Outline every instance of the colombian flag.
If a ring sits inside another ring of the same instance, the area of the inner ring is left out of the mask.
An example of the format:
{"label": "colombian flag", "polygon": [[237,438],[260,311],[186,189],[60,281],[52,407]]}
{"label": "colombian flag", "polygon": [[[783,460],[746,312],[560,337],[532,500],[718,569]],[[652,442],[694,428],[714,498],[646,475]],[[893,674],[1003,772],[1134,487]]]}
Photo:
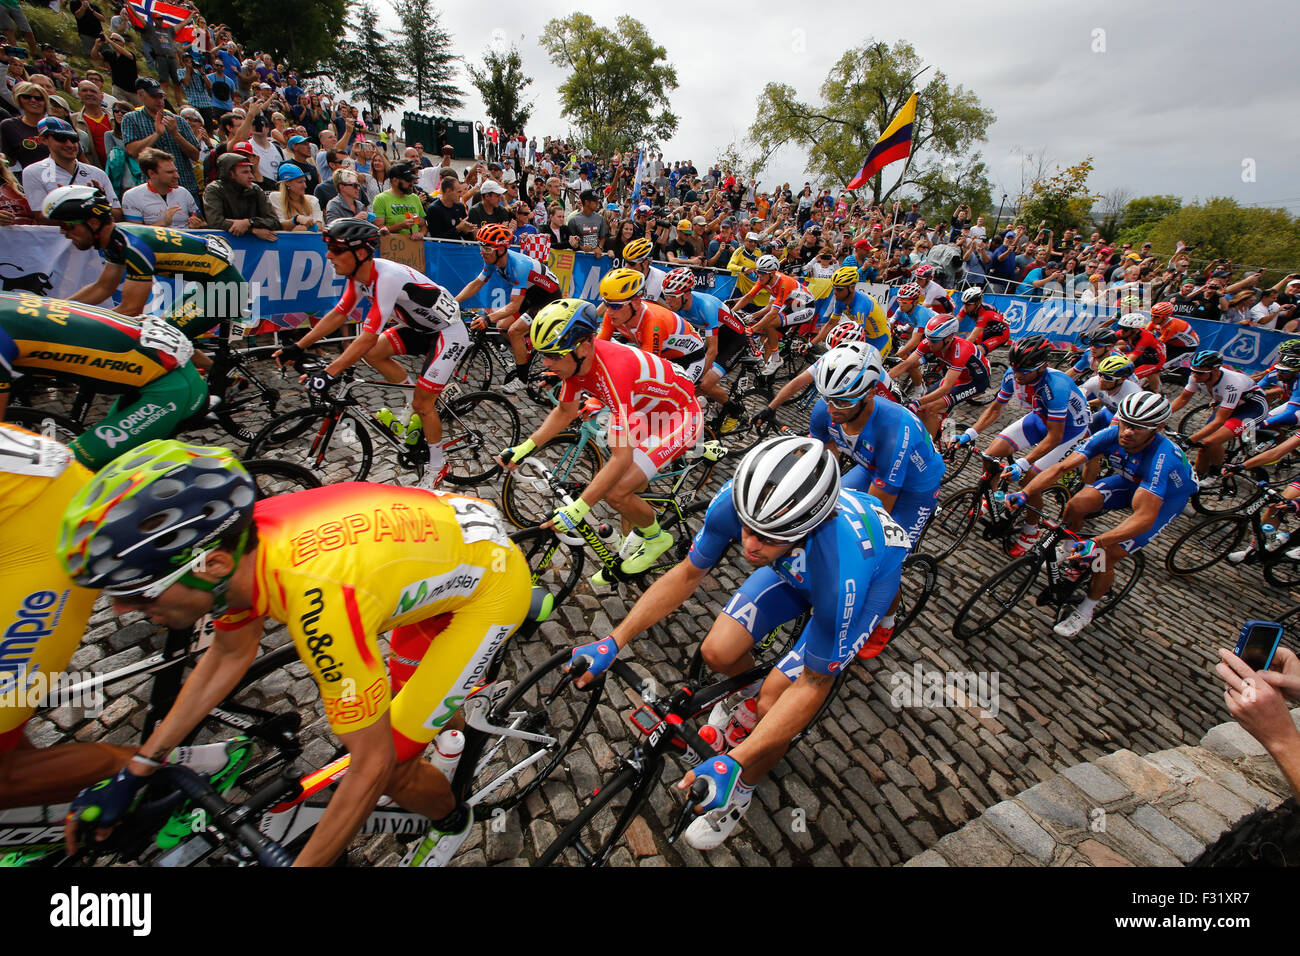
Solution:
{"label": "colombian flag", "polygon": [[910,155],[912,130],[915,118],[917,94],[913,93],[897,116],[893,120],[880,137],[870,151],[860,171],[847,185],[848,190],[857,189],[865,185],[870,178],[890,163],[903,159]]}

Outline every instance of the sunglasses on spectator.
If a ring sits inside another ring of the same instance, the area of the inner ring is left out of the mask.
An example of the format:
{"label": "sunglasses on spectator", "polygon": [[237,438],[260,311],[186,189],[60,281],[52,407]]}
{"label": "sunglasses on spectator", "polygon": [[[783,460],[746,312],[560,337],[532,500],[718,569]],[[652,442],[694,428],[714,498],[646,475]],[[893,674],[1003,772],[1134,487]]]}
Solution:
{"label": "sunglasses on spectator", "polygon": [[72,142],[78,142],[78,137],[76,134],[62,133],[46,133],[53,141],[69,143]]}
{"label": "sunglasses on spectator", "polygon": [[22,94],[17,98],[22,99],[33,99],[45,101],[45,97],[41,95],[37,94]]}

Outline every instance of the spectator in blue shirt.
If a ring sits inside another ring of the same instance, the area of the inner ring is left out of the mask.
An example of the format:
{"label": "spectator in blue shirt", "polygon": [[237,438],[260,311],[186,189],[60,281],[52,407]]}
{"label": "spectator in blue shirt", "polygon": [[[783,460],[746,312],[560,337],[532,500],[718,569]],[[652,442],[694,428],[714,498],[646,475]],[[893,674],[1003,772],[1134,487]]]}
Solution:
{"label": "spectator in blue shirt", "polygon": [[1008,231],[1002,238],[1002,243],[992,252],[990,264],[985,267],[986,273],[998,280],[990,286],[990,291],[999,292],[1009,292],[1013,288],[1017,269],[1015,247],[1015,235],[1014,231]]}

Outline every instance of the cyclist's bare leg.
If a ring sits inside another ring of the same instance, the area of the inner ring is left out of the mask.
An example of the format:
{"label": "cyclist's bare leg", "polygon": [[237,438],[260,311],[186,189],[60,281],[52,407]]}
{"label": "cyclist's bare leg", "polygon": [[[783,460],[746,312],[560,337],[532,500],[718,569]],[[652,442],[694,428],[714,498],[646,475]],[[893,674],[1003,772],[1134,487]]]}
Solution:
{"label": "cyclist's bare leg", "polygon": [[455,809],[456,803],[447,777],[433,765],[424,761],[418,756],[396,765],[390,775],[384,791],[403,809],[423,815],[432,820],[437,820],[447,816]]}
{"label": "cyclist's bare leg", "polygon": [[408,377],[407,371],[394,358],[394,350],[391,343],[386,337],[381,335],[371,349],[365,355],[363,360],[382,375],[386,381],[395,384],[406,381]]}
{"label": "cyclist's bare leg", "polygon": [[1203,441],[1203,446],[1198,452],[1196,464],[1196,473],[1198,477],[1202,477],[1218,470],[1224,458],[1226,445],[1234,436],[1230,429],[1220,427]]}
{"label": "cyclist's bare leg", "polygon": [[414,391],[412,398],[413,411],[421,416],[423,431],[427,442],[431,445],[439,443],[442,439],[443,430],[441,421],[436,409],[436,402],[434,394],[418,386]]}
{"label": "cyclist's bare leg", "polygon": [[730,395],[721,385],[722,379],[714,369],[710,368],[706,370],[699,384],[698,391],[710,399],[724,404],[730,401]]}
{"label": "cyclist's bare leg", "polygon": [[68,801],[84,788],[112,776],[125,765],[135,753],[135,748],[120,747],[102,743],[68,743],[37,749],[24,737],[14,749],[0,755],[0,809]]}
{"label": "cyclist's bare leg", "polygon": [[718,616],[701,646],[701,655],[704,662],[712,671],[727,676],[735,676],[752,667],[754,663],[753,653],[754,639],[740,623],[726,614]]}
{"label": "cyclist's bare leg", "polygon": [[528,364],[529,357],[525,342],[528,335],[528,327],[518,315],[505,318],[498,326],[508,339],[517,366],[524,366]]}
{"label": "cyclist's bare leg", "polygon": [[1085,520],[1090,517],[1099,513],[1103,510],[1103,499],[1101,494],[1097,489],[1090,487],[1085,487],[1069,499],[1062,517],[1062,523],[1073,532],[1078,533],[1082,530]]}
{"label": "cyclist's bare leg", "polygon": [[1122,561],[1129,556],[1121,544],[1117,543],[1105,549],[1105,571],[1094,571],[1089,584],[1088,597],[1094,600],[1098,600],[1105,596],[1111,588],[1116,574],[1116,566]]}
{"label": "cyclist's bare leg", "polygon": [[647,482],[646,475],[633,463],[615,487],[605,495],[606,502],[637,528],[647,528],[656,523],[657,519],[654,511],[637,493]]}

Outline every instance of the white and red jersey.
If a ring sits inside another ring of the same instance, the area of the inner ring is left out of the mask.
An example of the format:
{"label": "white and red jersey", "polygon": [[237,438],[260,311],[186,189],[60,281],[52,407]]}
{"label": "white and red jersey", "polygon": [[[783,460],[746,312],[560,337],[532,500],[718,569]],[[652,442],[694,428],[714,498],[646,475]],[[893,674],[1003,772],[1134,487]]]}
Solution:
{"label": "white and red jersey", "polygon": [[629,431],[634,435],[657,434],[656,420],[679,419],[683,413],[698,410],[693,384],[666,360],[633,346],[598,339],[594,341],[595,353],[590,372],[571,377],[562,383],[559,398],[561,402],[576,401],[585,390],[610,411],[610,433]]}
{"label": "white and red jersey", "polygon": [[391,260],[374,259],[369,283],[360,283],[353,277],[348,278],[346,288],[335,309],[346,315],[355,307],[361,298],[370,298],[371,306],[362,323],[362,331],[379,334],[390,315],[402,324],[423,333],[436,333],[459,321],[459,306],[453,293],[413,268]]}
{"label": "white and red jersey", "polygon": [[958,336],[950,336],[946,348],[941,351],[935,350],[930,340],[923,340],[915,351],[922,356],[933,355],[949,370],[957,370],[961,372],[956,384],[961,385],[970,383],[973,379],[980,378],[987,382],[990,372],[987,356],[981,348]]}

